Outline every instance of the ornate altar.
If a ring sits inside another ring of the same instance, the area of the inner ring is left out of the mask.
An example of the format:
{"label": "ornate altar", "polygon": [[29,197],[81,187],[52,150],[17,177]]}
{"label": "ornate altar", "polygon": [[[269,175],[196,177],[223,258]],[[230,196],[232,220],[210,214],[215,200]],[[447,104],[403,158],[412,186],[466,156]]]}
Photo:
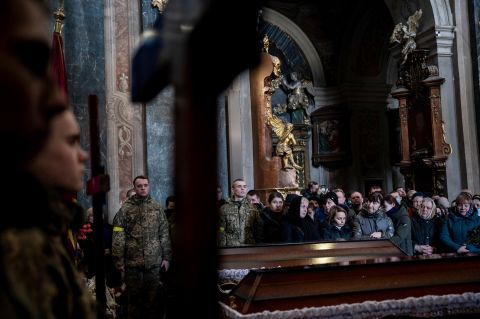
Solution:
{"label": "ornate altar", "polygon": [[446,196],[447,191],[446,170],[446,161],[451,151],[451,147],[446,141],[442,117],[440,91],[440,85],[444,82],[444,78],[438,76],[438,67],[426,64],[429,50],[423,49],[416,49],[410,53],[405,63],[401,66],[397,83],[397,88],[390,94],[399,101],[399,106],[401,153],[400,169],[405,178],[407,188]]}
{"label": "ornate altar", "polygon": [[312,84],[307,81],[303,80],[300,74],[294,71],[286,75],[282,73],[281,62],[278,57],[269,54],[269,41],[265,35],[264,42],[264,50],[261,54],[261,62],[259,67],[251,71],[250,79],[251,85],[251,94],[253,121],[254,151],[254,166],[255,188],[260,191],[285,190],[292,193],[305,187],[307,177],[309,172],[307,163],[308,141],[310,137],[310,117],[307,110],[313,103],[313,97],[308,89]]}
{"label": "ornate altar", "polygon": [[[436,65],[428,65],[427,61],[429,53],[429,49],[418,49],[411,44],[417,30],[418,20],[421,16],[421,11],[418,11],[408,19],[408,29],[400,23],[395,27],[391,42],[405,42],[399,64],[398,79],[396,84],[397,88],[390,94],[399,101],[400,136],[401,150],[400,170],[405,177],[406,188],[442,195],[446,195],[447,191],[446,170],[446,161],[451,152],[451,147],[446,141],[441,105],[440,88],[445,79],[439,76],[438,69]],[[402,27],[407,31],[402,38],[408,37],[408,41],[399,41]]]}

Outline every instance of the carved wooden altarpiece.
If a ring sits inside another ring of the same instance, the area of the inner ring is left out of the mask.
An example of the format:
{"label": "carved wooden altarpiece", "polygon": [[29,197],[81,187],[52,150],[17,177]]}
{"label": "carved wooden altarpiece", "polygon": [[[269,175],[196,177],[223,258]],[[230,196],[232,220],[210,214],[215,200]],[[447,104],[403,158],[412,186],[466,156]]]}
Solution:
{"label": "carved wooden altarpiece", "polygon": [[397,87],[391,94],[394,98],[398,99],[399,103],[401,154],[400,169],[405,178],[405,186],[410,189],[442,195],[447,195],[446,161],[451,152],[451,146],[446,142],[440,95],[440,86],[444,83],[445,79],[439,76],[438,69],[436,65],[427,65],[429,50],[425,49],[416,49],[409,54],[406,62],[400,65]]}

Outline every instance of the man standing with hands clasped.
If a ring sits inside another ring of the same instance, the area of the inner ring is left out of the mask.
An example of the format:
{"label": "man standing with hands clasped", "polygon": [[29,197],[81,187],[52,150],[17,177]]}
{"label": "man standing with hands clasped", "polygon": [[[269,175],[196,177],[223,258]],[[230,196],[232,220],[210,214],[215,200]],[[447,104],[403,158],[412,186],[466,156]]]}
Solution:
{"label": "man standing with hands clasped", "polygon": [[168,222],[164,212],[158,203],[152,199],[149,193],[149,179],[144,176],[136,176],[133,182],[136,194],[126,200],[115,217],[113,223],[113,234],[112,253],[116,267],[125,274],[125,281],[127,288],[127,308],[128,318],[158,318],[161,311],[161,301],[163,289],[161,281],[161,271],[168,271],[171,258],[171,247]]}

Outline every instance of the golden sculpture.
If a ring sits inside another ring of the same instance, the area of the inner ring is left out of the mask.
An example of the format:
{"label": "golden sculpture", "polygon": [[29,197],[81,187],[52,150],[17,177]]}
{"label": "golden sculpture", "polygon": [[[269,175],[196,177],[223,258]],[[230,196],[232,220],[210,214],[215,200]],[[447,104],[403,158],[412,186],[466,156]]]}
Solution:
{"label": "golden sculpture", "polygon": [[154,9],[156,7],[160,13],[163,13],[166,7],[168,0],[152,0],[151,4]]}
{"label": "golden sculpture", "polygon": [[62,34],[61,33],[63,26],[63,20],[65,19],[64,6],[64,1],[60,1],[60,7],[53,13],[54,19],[55,17],[54,32],[60,34]]}
{"label": "golden sculpture", "polygon": [[265,34],[264,38],[263,39],[263,48],[264,52],[268,53],[269,51],[269,39],[267,35]]}
{"label": "golden sculpture", "polygon": [[422,9],[418,9],[414,14],[409,17],[407,21],[407,25],[402,24],[401,22],[396,25],[394,29],[390,38],[390,43],[397,42],[403,45],[401,52],[402,56],[402,65],[407,61],[408,56],[412,51],[416,49],[416,45],[415,38],[417,33],[419,21],[422,15]]}
{"label": "golden sculpture", "polygon": [[[297,164],[294,159],[292,147],[297,144],[296,140],[292,132],[294,127],[292,123],[285,122],[277,116],[272,114],[271,98],[273,94],[282,84],[284,77],[281,71],[281,62],[278,57],[270,55],[273,65],[273,71],[271,75],[265,79],[263,90],[265,94],[265,113],[266,125],[272,129],[274,133],[279,139],[275,149],[275,154],[282,158],[282,170],[293,169],[300,170],[304,168]],[[269,40],[266,34],[263,39],[264,52],[268,53],[269,44]]]}
{"label": "golden sculpture", "polygon": [[275,151],[276,155],[282,157],[282,168],[286,170],[287,169],[294,169],[298,170],[302,169],[302,166],[296,164],[293,156],[293,152],[292,147],[297,144],[294,136],[292,132],[293,128],[293,124],[285,122],[278,117],[274,115],[267,116],[267,125],[270,126],[279,139]]}
{"label": "golden sculpture", "polygon": [[310,124],[308,109],[310,105],[310,100],[306,93],[306,86],[304,82],[298,78],[297,72],[292,72],[290,75],[290,83],[287,78],[283,78],[282,83],[286,89],[287,93],[287,103],[285,109],[291,111],[295,111],[300,110],[303,117],[302,123],[306,124]]}

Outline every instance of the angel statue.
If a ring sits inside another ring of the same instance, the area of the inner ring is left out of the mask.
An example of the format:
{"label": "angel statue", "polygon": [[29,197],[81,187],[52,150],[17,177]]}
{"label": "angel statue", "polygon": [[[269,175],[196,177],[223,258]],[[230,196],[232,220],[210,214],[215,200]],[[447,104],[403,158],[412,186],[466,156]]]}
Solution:
{"label": "angel statue", "polygon": [[403,57],[401,65],[405,63],[408,57],[409,53],[416,49],[416,45],[415,38],[417,33],[419,21],[422,15],[422,9],[418,9],[414,14],[409,17],[407,21],[407,25],[402,24],[401,22],[396,25],[394,29],[390,38],[390,43],[397,42],[403,45],[401,53]]}
{"label": "angel statue", "polygon": [[302,81],[298,79],[298,76],[296,72],[292,72],[290,75],[290,83],[285,77],[282,82],[282,83],[288,93],[287,100],[287,104],[286,109],[287,109],[293,112],[299,110],[302,112],[304,121],[300,121],[299,123],[306,122],[304,123],[308,124],[309,120],[308,108],[310,104],[310,100],[306,92],[306,86]]}
{"label": "angel statue", "polygon": [[294,136],[292,132],[293,128],[293,124],[285,122],[278,117],[274,115],[267,117],[267,125],[271,127],[279,139],[278,144],[277,142],[275,153],[282,158],[282,168],[286,170],[287,169],[302,169],[302,166],[296,164],[293,156],[293,152],[291,146],[296,145],[296,141]]}

